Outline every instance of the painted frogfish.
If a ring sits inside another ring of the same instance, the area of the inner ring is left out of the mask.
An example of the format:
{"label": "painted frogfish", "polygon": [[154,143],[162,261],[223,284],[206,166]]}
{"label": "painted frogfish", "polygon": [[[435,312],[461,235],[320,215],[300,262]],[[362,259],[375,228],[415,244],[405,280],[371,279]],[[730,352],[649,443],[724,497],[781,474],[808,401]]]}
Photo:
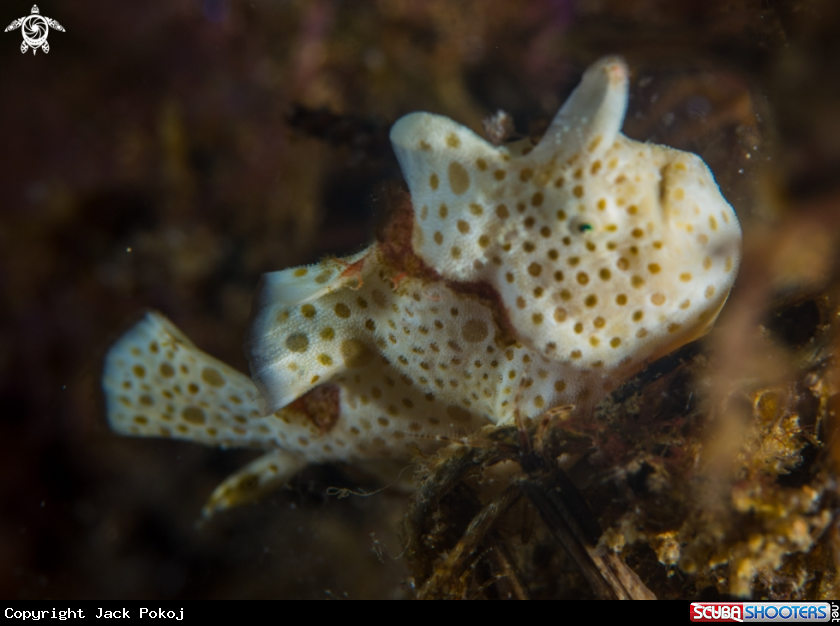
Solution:
{"label": "painted frogfish", "polygon": [[402,460],[431,452],[454,433],[530,419],[561,405],[590,411],[599,399],[642,366],[707,332],[727,298],[739,265],[741,232],[735,212],[722,195],[709,169],[697,155],[627,138],[620,131],[627,106],[629,73],[622,59],[606,58],[590,67],[540,140],[527,139],[496,146],[444,116],[412,113],[395,122],[390,137],[410,193],[395,210],[389,224],[370,247],[351,257],[265,274],[258,288],[246,348],[250,377],[204,353],[164,316],[151,312],[118,340],[107,355],[103,382],[110,426],[120,434],[184,439],[213,446],[262,448],[266,453],[223,482],[211,496],[204,514],[225,509],[282,485],[308,463]]}

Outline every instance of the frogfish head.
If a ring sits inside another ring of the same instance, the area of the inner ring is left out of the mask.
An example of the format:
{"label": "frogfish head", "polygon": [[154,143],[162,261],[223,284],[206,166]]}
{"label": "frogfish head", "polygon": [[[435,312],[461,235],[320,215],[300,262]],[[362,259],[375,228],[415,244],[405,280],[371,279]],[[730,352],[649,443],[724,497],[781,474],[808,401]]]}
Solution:
{"label": "frogfish head", "polygon": [[392,140],[411,192],[415,218],[412,244],[417,254],[446,279],[456,282],[483,282],[496,288],[517,339],[551,360],[610,373],[626,373],[704,334],[715,320],[733,284],[739,266],[741,233],[736,213],[722,195],[708,167],[694,154],[626,138],[620,131],[627,106],[628,70],[622,59],[610,57],[592,65],[539,141],[529,139],[497,147],[445,117],[422,113],[403,117],[392,130]]}

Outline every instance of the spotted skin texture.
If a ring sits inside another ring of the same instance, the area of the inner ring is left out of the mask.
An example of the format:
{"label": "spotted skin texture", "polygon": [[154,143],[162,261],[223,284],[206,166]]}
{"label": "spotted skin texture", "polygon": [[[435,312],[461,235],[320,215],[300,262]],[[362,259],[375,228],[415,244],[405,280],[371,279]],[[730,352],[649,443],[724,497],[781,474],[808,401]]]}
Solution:
{"label": "spotted skin texture", "polygon": [[[407,116],[397,123],[391,134],[410,189],[417,216],[412,244],[420,257],[447,279],[462,282],[486,281],[498,291],[519,340],[537,354],[580,370],[599,369],[606,373],[632,370],[651,356],[663,354],[703,333],[715,318],[734,280],[739,258],[740,229],[733,210],[722,197],[708,169],[697,156],[660,146],[632,141],[617,132],[626,106],[626,70],[620,60],[606,59],[589,70],[578,92],[603,94],[590,126],[562,132],[571,122],[561,114],[538,145],[525,141],[506,149],[493,146],[446,118],[422,113]],[[574,152],[561,142],[574,133]],[[607,107],[617,118],[600,114]],[[561,145],[551,146],[559,135]]]}
{"label": "spotted skin texture", "polygon": [[[198,349],[169,321],[158,313],[149,313],[111,348],[106,358],[103,381],[108,417],[112,429],[120,434],[181,439],[219,447],[247,447],[264,449],[268,452],[226,480],[214,491],[204,510],[207,515],[253,499],[286,483],[298,471],[310,462],[404,459],[429,452],[439,445],[436,435],[457,436],[480,427],[480,422],[465,411],[450,410],[436,413],[429,398],[377,358],[362,362],[330,383],[321,385],[282,408],[264,416],[258,391],[251,379]],[[385,398],[394,399],[380,410],[370,410]]]}
{"label": "spotted skin texture", "polygon": [[211,497],[207,512],[234,506],[284,482],[309,462],[403,459],[430,451],[448,439],[487,424],[506,424],[569,403],[587,411],[607,392],[646,363],[707,332],[722,307],[736,275],[740,252],[740,224],[705,165],[696,155],[628,139],[620,133],[627,101],[627,70],[621,59],[607,58],[591,67],[541,140],[495,146],[447,118],[424,113],[409,114],[394,125],[390,136],[411,194],[398,205],[388,229],[372,246],[352,257],[266,274],[259,287],[246,348],[253,381],[200,351],[163,317],[152,312],[110,350],[104,382],[112,428],[124,434],[176,437],[213,445],[262,447],[270,451],[222,484]]}

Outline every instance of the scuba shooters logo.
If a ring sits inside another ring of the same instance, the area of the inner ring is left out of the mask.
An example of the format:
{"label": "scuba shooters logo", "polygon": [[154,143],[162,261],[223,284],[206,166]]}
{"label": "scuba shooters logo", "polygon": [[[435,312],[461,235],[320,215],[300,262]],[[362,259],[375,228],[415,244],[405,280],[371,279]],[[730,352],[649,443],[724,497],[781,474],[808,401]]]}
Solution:
{"label": "scuba shooters logo", "polygon": [[794,622],[798,623],[840,621],[836,603],[820,602],[692,602],[690,606],[690,621],[695,622],[774,622],[781,623]]}
{"label": "scuba shooters logo", "polygon": [[21,28],[23,39],[21,46],[21,52],[25,53],[31,48],[34,55],[40,47],[45,53],[49,53],[49,45],[47,39],[50,27],[61,32],[65,32],[65,30],[57,21],[40,15],[37,5],[33,5],[30,15],[25,17],[14,20],[4,31],[7,32]]}

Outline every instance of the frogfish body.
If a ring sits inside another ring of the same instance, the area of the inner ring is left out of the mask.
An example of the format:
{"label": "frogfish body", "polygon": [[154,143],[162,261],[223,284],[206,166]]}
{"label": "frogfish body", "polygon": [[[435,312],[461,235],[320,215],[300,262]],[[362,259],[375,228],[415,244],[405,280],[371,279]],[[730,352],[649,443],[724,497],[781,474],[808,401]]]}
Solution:
{"label": "frogfish body", "polygon": [[535,417],[562,404],[589,411],[603,395],[647,363],[708,332],[728,296],[739,265],[741,232],[734,210],[724,199],[708,168],[697,155],[629,139],[620,133],[627,103],[628,70],[620,59],[606,58],[592,66],[539,141],[528,139],[496,147],[450,119],[426,113],[407,114],[393,126],[390,137],[410,192],[377,242],[354,256],[266,274],[259,286],[246,348],[251,378],[200,351],[164,316],[151,312],[120,339],[108,352],[103,382],[110,426],[121,434],[181,438],[210,445],[260,447],[267,452],[217,487],[204,513],[227,508],[284,484],[297,471],[311,462],[400,459],[435,450],[444,436]]}

